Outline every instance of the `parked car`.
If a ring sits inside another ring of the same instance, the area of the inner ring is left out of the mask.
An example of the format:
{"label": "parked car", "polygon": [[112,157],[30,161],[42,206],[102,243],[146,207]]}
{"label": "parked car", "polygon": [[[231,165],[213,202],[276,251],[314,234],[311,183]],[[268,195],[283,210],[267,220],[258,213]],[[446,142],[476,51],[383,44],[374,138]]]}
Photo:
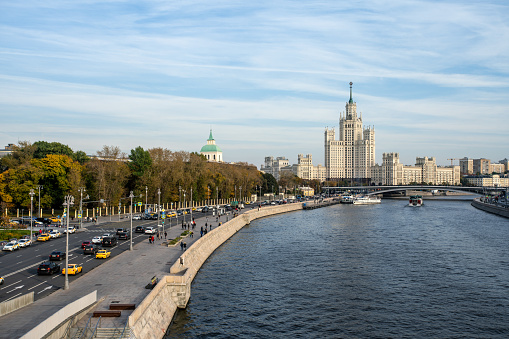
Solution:
{"label": "parked car", "polygon": [[142,226],[137,226],[135,229],[135,233],[143,233],[145,232],[145,228]]}
{"label": "parked car", "polygon": [[51,239],[49,234],[47,233],[43,233],[41,234],[37,237],[37,241],[47,241]]}
{"label": "parked car", "polygon": [[[68,264],[67,269],[67,274],[70,274],[75,275],[82,272],[82,266],[75,264]],[[62,274],[65,275],[66,271],[66,268],[63,268],[62,270]]]}
{"label": "parked car", "polygon": [[86,247],[87,246],[93,244],[89,241],[83,241],[81,245],[81,247],[82,249]]}
{"label": "parked car", "polygon": [[38,275],[46,274],[51,275],[54,273],[56,273],[60,272],[60,265],[53,262],[44,262],[40,264],[37,270]]}
{"label": "parked car", "polygon": [[60,261],[65,259],[66,257],[66,253],[61,251],[54,251],[50,254],[49,259],[51,261],[56,260]]}
{"label": "parked car", "polygon": [[126,232],[120,232],[122,233],[118,234],[118,239],[127,240],[131,238],[130,233],[129,231],[124,231]]}
{"label": "parked car", "polygon": [[146,227],[145,230],[145,234],[154,234],[156,233],[156,229],[154,227],[148,226],[150,227]]}
{"label": "parked car", "polygon": [[18,243],[20,247],[26,247],[31,246],[32,242],[30,239],[20,239]]}
{"label": "parked car", "polygon": [[96,236],[92,238],[92,243],[95,244],[101,244],[102,242],[102,240],[103,238],[99,236]]}
{"label": "parked car", "polygon": [[102,246],[107,246],[112,247],[116,245],[117,243],[117,238],[115,237],[106,237],[102,239]]}
{"label": "parked car", "polygon": [[91,254],[95,255],[99,250],[99,247],[95,246],[91,244],[86,246],[83,249],[83,254]]}
{"label": "parked car", "polygon": [[106,258],[110,257],[111,254],[112,253],[106,250],[99,250],[96,254],[96,258],[102,258],[106,259]]}
{"label": "parked car", "polygon": [[19,243],[9,242],[3,246],[3,251],[11,251],[18,250],[20,248]]}

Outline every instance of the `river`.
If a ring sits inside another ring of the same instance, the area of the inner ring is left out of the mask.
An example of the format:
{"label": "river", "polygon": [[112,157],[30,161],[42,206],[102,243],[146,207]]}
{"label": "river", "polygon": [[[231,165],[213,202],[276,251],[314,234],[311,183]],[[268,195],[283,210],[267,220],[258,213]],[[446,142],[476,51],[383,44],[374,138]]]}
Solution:
{"label": "river", "polygon": [[255,221],[241,230],[215,252],[205,263],[192,284],[191,298],[187,308],[178,312],[165,338],[470,338],[509,338],[509,220],[473,208],[468,201],[426,201],[423,207],[407,207],[405,201],[384,199],[381,204],[368,206],[338,205],[314,210],[293,212]]}

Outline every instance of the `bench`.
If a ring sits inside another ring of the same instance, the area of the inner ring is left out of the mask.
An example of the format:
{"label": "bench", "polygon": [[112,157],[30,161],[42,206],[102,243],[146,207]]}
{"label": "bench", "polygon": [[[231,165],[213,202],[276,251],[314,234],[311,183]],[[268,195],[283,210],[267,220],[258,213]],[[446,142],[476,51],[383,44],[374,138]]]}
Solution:
{"label": "bench", "polygon": [[109,309],[110,310],[135,310],[136,306],[135,304],[110,304]]}
{"label": "bench", "polygon": [[117,310],[102,310],[100,311],[94,311],[92,317],[120,317],[121,315],[121,311]]}

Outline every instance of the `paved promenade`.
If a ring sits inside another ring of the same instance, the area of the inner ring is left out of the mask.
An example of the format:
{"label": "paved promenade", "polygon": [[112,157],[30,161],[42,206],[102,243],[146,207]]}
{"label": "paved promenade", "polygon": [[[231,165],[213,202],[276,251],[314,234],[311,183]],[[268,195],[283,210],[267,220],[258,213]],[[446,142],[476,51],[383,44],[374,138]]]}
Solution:
{"label": "paved promenade", "polygon": [[[133,303],[137,305],[149,294],[150,290],[145,288],[153,276],[160,278],[169,274],[169,270],[172,264],[178,259],[182,252],[180,245],[173,247],[163,246],[164,240],[155,240],[155,244],[149,244],[148,235],[144,241],[134,246],[132,251],[128,250],[113,258],[72,282],[68,291],[58,290],[49,296],[21,309],[6,315],[0,318],[0,336],[4,338],[19,338],[64,306],[96,290],[98,300],[105,299],[96,306],[96,310],[107,310],[112,300],[121,303]],[[118,318],[103,318],[99,327],[124,327],[131,311],[122,311],[122,316]],[[197,224],[194,233],[194,238],[188,237],[184,238],[188,248],[200,237],[200,227],[205,225],[206,219],[200,216],[201,212],[193,215]],[[168,233],[168,239],[172,239],[180,235],[183,231],[180,225],[165,229]],[[89,319],[86,315],[79,324],[80,325]],[[104,222],[109,222],[109,218],[103,218]],[[219,224],[214,221],[213,228]],[[225,221],[226,217],[222,216],[221,221]]]}

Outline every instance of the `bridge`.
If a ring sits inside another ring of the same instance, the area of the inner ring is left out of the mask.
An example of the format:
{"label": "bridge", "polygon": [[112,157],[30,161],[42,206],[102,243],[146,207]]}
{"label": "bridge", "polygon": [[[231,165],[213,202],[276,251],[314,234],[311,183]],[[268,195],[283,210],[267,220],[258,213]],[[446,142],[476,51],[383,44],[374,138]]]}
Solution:
{"label": "bridge", "polygon": [[386,193],[410,190],[415,191],[429,191],[436,190],[443,191],[460,192],[475,195],[498,192],[504,190],[504,191],[508,188],[496,187],[473,187],[463,186],[421,185],[406,185],[404,186],[361,186],[339,187],[322,187],[322,191],[333,193],[337,193],[347,191],[360,192],[369,195],[374,195]]}

